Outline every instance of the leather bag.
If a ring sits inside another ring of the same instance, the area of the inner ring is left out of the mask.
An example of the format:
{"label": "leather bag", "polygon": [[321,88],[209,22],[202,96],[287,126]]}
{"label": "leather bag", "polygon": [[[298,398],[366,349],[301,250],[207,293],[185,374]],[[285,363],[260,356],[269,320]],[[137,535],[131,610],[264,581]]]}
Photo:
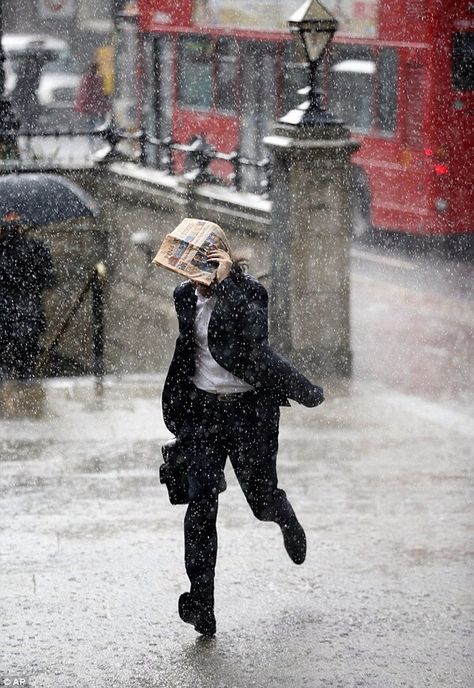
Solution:
{"label": "leather bag", "polygon": [[185,457],[181,450],[179,440],[177,439],[171,439],[162,446],[162,452],[164,463],[160,465],[159,471],[160,477],[160,483],[165,484],[168,490],[169,499],[171,504],[185,504],[189,502],[188,489],[188,465]]}

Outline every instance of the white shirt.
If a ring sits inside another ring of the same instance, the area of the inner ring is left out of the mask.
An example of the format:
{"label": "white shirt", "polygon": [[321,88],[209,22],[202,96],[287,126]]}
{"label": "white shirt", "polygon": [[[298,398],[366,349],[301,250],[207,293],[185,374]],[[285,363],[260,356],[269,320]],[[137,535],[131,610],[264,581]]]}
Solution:
{"label": "white shirt", "polygon": [[208,392],[225,394],[232,393],[239,393],[254,389],[251,385],[233,375],[218,364],[211,354],[208,345],[208,328],[211,314],[217,300],[215,296],[206,298],[197,293],[196,313],[194,325],[194,335],[196,347],[195,352],[195,373],[192,380],[196,387]]}

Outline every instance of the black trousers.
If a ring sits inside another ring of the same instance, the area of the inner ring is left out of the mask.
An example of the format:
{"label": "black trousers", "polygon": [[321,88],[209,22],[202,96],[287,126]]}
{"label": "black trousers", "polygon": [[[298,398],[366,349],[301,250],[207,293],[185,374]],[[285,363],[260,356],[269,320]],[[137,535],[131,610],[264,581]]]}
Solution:
{"label": "black trousers", "polygon": [[185,444],[185,452],[189,462],[189,502],[184,521],[186,571],[191,583],[191,594],[208,606],[214,606],[214,578],[218,544],[216,527],[219,487],[223,479],[223,470],[228,455],[248,503],[257,519],[264,521],[272,521],[283,526],[295,514],[283,490],[278,488],[276,465],[280,408],[252,392],[239,395],[238,399],[220,401],[213,396],[198,391],[194,405],[195,409],[192,430]]}

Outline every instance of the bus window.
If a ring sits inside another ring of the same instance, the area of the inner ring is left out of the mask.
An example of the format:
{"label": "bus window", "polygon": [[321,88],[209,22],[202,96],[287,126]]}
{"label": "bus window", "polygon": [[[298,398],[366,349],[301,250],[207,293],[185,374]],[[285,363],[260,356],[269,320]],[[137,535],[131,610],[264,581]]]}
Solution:
{"label": "bus window", "polygon": [[[267,154],[263,141],[263,137],[268,134],[274,121],[276,108],[275,63],[275,49],[270,43],[253,41],[241,43],[241,65],[242,83],[240,143],[240,151],[243,156],[253,159],[258,159]],[[247,166],[243,168],[242,177],[243,189],[247,191],[256,190],[261,177],[255,167]]]}
{"label": "bus window", "polygon": [[380,132],[386,135],[390,135],[395,132],[397,115],[397,86],[398,64],[398,56],[396,50],[392,48],[382,48],[380,51],[377,66],[378,71],[377,88],[377,127]]}
{"label": "bus window", "polygon": [[274,122],[277,109],[276,74],[275,76],[276,64],[276,60],[274,47],[269,44],[262,45],[261,78],[261,87],[260,91],[261,97],[258,106],[258,114],[260,122],[260,135],[257,144],[257,157],[261,159],[267,155],[267,150],[263,142],[263,138],[270,133],[272,127]]}
{"label": "bus window", "polygon": [[138,34],[136,22],[134,17],[122,17],[118,27],[116,52],[115,57],[113,109],[114,117],[120,127],[127,129],[135,129],[137,116],[136,112],[138,89],[136,71],[138,44]]}
{"label": "bus window", "polygon": [[220,39],[216,47],[217,62],[216,69],[215,100],[215,106],[217,110],[229,113],[235,113],[238,108],[237,86],[238,66],[238,50],[236,41],[232,39]]}
{"label": "bus window", "polygon": [[283,107],[283,114],[297,107],[305,98],[300,94],[298,94],[298,90],[308,85],[309,78],[306,64],[302,62],[298,55],[297,48],[293,42],[286,44],[284,50],[284,84]]}
{"label": "bus window", "polygon": [[[143,126],[147,135],[163,139],[171,136],[172,114],[172,46],[170,36],[160,35],[156,37],[145,37],[144,46],[144,71],[146,82],[151,86],[143,90]],[[145,144],[145,156],[147,164],[157,166],[160,162],[157,147],[150,144]]]}
{"label": "bus window", "polygon": [[356,46],[334,46],[330,61],[329,90],[329,102],[330,108],[336,116],[342,119],[350,128],[360,132],[367,132],[371,130],[372,126],[373,94],[373,78],[376,67],[373,57],[372,51],[367,48]]}
{"label": "bus window", "polygon": [[178,75],[178,88],[180,105],[209,111],[212,105],[212,44],[209,39],[197,36],[181,38],[179,42]]}
{"label": "bus window", "polygon": [[[143,92],[142,113],[142,121],[145,132],[150,135],[156,136],[157,132],[157,110],[158,82],[154,61],[154,39],[146,36],[143,45],[143,67],[148,81],[152,84],[151,88],[147,89]],[[157,151],[155,147],[145,144],[145,156],[147,164],[155,166],[157,162]]]}
{"label": "bus window", "polygon": [[157,47],[155,56],[158,81],[157,105],[158,131],[160,139],[171,135],[172,125],[172,113],[173,109],[172,100],[172,47],[170,38],[166,36],[160,36],[157,42]]}
{"label": "bus window", "polygon": [[465,92],[474,90],[474,32],[456,33],[453,38],[453,51],[452,55],[453,65],[453,85],[455,90]]}
{"label": "bus window", "polygon": [[407,63],[406,68],[406,95],[407,99],[406,112],[406,138],[408,146],[419,147],[422,143],[422,121],[423,109],[424,87],[424,73],[421,65],[414,63]]}

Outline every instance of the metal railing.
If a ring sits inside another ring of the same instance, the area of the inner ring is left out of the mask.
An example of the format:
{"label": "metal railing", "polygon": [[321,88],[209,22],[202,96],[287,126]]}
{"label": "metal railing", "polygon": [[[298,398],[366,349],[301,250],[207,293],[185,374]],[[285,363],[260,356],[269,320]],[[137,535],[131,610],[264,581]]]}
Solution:
{"label": "metal railing", "polygon": [[194,179],[197,183],[211,180],[219,183],[219,179],[209,171],[210,164],[214,161],[221,161],[229,163],[233,169],[227,176],[225,180],[231,187],[238,191],[243,191],[243,169],[251,166],[262,173],[262,178],[259,182],[256,191],[264,196],[270,191],[271,169],[271,163],[269,157],[261,160],[252,159],[242,155],[237,151],[226,153],[221,152],[208,142],[204,134],[196,135],[190,143],[184,144],[174,141],[170,138],[158,139],[141,131],[133,135],[140,145],[140,164],[147,165],[147,145],[154,146],[158,149],[158,168],[167,171],[170,175],[174,174],[175,165],[174,152],[180,152],[185,154],[185,166],[187,170],[186,174]]}
{"label": "metal railing", "polygon": [[[204,134],[199,134],[186,144],[175,141],[170,137],[159,139],[141,130],[131,132],[119,129],[111,119],[93,130],[63,127],[56,129],[36,128],[20,128],[18,135],[18,145],[21,156],[17,159],[0,160],[0,172],[30,170],[47,168],[87,167],[116,160],[129,160],[145,166],[165,171],[172,176],[184,167],[184,175],[196,183],[213,182],[227,185],[237,191],[248,190],[267,196],[271,186],[271,163],[269,158],[258,160],[241,155],[239,151],[221,152],[208,142]],[[224,178],[213,173],[210,167],[214,161],[227,162],[231,167],[231,172]],[[257,172],[257,179],[251,190],[245,182],[245,168],[254,168]],[[102,141],[105,146],[99,150],[91,151],[93,141]],[[150,148],[156,151],[155,155],[150,155]],[[82,149],[78,144],[81,139],[83,143]]]}
{"label": "metal railing", "polygon": [[95,163],[91,156],[91,141],[100,139],[102,133],[79,130],[71,128],[51,129],[25,129],[18,130],[16,141],[18,157],[0,158],[0,173],[6,173],[14,171],[38,171],[55,168],[62,169],[93,167]]}
{"label": "metal railing", "polygon": [[70,324],[89,292],[92,300],[93,344],[93,360],[92,371],[97,379],[102,379],[105,373],[104,356],[104,317],[105,313],[104,292],[107,271],[104,263],[100,260],[90,270],[86,280],[74,298],[71,305],[59,324],[49,338],[35,364],[34,371],[34,377],[41,377],[52,353],[56,348],[66,332]]}

